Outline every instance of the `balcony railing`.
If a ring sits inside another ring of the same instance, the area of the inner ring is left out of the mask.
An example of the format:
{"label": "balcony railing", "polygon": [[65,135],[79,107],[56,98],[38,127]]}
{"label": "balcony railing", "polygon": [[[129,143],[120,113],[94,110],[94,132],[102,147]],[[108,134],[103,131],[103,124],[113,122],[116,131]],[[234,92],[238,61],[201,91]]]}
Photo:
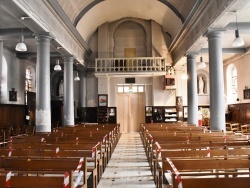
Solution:
{"label": "balcony railing", "polygon": [[159,57],[139,57],[135,58],[96,58],[95,61],[95,72],[98,73],[102,73],[121,72],[165,72],[166,70],[166,65],[165,58]]}

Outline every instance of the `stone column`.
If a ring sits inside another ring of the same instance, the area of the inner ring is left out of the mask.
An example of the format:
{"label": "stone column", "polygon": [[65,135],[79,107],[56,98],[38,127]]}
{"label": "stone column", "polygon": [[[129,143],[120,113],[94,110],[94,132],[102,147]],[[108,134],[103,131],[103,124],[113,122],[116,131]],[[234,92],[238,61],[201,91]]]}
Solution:
{"label": "stone column", "polygon": [[63,124],[65,126],[73,126],[75,125],[74,118],[74,91],[73,78],[73,60],[74,60],[73,56],[66,56],[62,59],[64,59],[64,105],[63,109],[64,113]]}
{"label": "stone column", "polygon": [[81,72],[79,72],[80,80],[80,87],[79,85],[80,91],[79,90],[80,95],[79,99],[80,103],[80,107],[86,107],[86,78],[85,73]]}
{"label": "stone column", "polygon": [[187,57],[187,70],[188,78],[187,83],[188,93],[187,91],[188,97],[188,124],[198,124],[198,105],[197,86],[197,81],[196,62],[196,54],[188,54]]}
{"label": "stone column", "polygon": [[48,35],[43,34],[41,35],[36,35],[37,47],[37,52],[36,73],[36,132],[51,132],[51,110],[50,89],[50,42],[52,38]]}
{"label": "stone column", "polygon": [[224,98],[224,88],[223,73],[223,69],[222,52],[221,39],[223,32],[221,31],[209,31],[207,34],[209,50],[209,61],[210,91],[210,129],[213,130],[224,130],[225,132],[225,117]]}
{"label": "stone column", "polygon": [[3,67],[2,69],[3,65],[3,41],[0,41],[0,103],[1,105],[2,93],[2,79],[3,81],[2,75],[2,71]]}

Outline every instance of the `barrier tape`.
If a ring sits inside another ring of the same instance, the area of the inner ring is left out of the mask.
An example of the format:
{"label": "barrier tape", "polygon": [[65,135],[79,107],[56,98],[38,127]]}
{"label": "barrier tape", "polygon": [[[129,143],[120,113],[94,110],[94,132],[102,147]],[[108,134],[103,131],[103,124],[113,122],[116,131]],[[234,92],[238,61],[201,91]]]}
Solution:
{"label": "barrier tape", "polygon": [[64,188],[70,188],[69,183],[69,172],[65,172],[64,177]]}
{"label": "barrier tape", "polygon": [[79,139],[80,138],[76,137],[76,145],[78,145]]}
{"label": "barrier tape", "polygon": [[225,143],[226,143],[226,139],[227,140],[225,135],[223,136],[224,142]]}
{"label": "barrier tape", "polygon": [[174,165],[172,161],[171,162],[170,158],[166,158],[168,162],[172,168],[177,177],[178,187],[179,188],[183,188],[182,183],[181,176],[177,169]]}
{"label": "barrier tape", "polygon": [[12,149],[13,148],[9,147],[8,152],[8,157],[11,157],[12,153]]}
{"label": "barrier tape", "polygon": [[74,183],[74,188],[76,188],[79,184],[81,180],[81,179],[83,176],[83,171],[80,171],[75,182]]}
{"label": "barrier tape", "polygon": [[10,187],[11,185],[11,181],[10,183],[11,177],[11,171],[8,171],[6,175],[6,178],[5,187]]}
{"label": "barrier tape", "polygon": [[80,173],[79,172],[82,166],[84,159],[85,158],[80,158],[77,168],[74,172]]}
{"label": "barrier tape", "polygon": [[158,142],[155,142],[155,143],[157,147],[157,149],[159,153],[158,154],[158,158],[161,158],[161,147]]}
{"label": "barrier tape", "polygon": [[13,137],[10,137],[9,140],[10,143],[12,143],[13,139]]}
{"label": "barrier tape", "polygon": [[186,140],[187,138],[187,145],[189,142],[189,137],[187,135]]}
{"label": "barrier tape", "polygon": [[210,157],[210,147],[207,147],[207,157]]}
{"label": "barrier tape", "polygon": [[92,158],[94,158],[96,153],[96,147],[95,145],[92,149]]}
{"label": "barrier tape", "polygon": [[56,157],[59,157],[59,147],[57,147],[56,150]]}
{"label": "barrier tape", "polygon": [[101,143],[105,144],[106,142],[105,143],[107,135],[106,134],[103,138],[103,142]]}

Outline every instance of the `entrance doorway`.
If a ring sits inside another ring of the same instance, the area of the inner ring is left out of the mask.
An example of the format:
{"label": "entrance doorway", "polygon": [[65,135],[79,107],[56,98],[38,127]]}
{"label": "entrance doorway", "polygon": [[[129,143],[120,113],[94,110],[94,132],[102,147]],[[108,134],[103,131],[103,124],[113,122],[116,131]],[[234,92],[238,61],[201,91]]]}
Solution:
{"label": "entrance doorway", "polygon": [[116,99],[117,97],[117,122],[120,123],[120,129],[122,133],[137,132],[139,132],[140,127],[140,123],[144,123],[145,121],[145,93],[143,92],[141,93],[118,93]]}

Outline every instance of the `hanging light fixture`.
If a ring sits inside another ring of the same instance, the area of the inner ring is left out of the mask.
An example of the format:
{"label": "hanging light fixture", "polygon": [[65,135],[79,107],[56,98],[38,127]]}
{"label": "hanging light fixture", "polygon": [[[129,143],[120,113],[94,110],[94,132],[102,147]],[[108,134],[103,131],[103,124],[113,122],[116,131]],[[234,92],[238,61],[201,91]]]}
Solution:
{"label": "hanging light fixture", "polygon": [[78,74],[78,69],[77,72],[75,79],[74,77],[74,81],[80,81],[80,78]]}
{"label": "hanging light fixture", "polygon": [[234,40],[232,45],[234,46],[232,47],[239,47],[244,45],[244,41],[239,35],[238,25],[237,20],[237,12],[235,13],[236,15],[236,27],[237,29],[235,31],[235,36],[236,38]]}
{"label": "hanging light fixture", "polygon": [[17,44],[15,50],[18,51],[27,51],[27,47],[25,43],[24,43],[23,28],[22,29],[22,33],[21,34],[19,43]]}
{"label": "hanging light fixture", "polygon": [[56,71],[60,71],[61,69],[61,67],[59,63],[59,60],[56,60],[56,65],[54,67],[55,72]]}

